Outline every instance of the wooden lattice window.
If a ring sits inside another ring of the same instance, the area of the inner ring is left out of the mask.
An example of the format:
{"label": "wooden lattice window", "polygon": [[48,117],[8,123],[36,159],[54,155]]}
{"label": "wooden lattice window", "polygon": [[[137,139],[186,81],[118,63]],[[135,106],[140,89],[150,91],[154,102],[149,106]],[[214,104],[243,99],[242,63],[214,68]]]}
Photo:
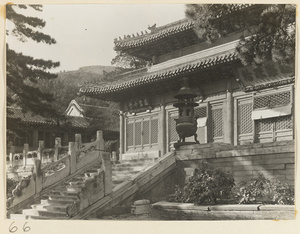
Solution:
{"label": "wooden lattice window", "polygon": [[149,135],[150,131],[149,120],[144,120],[143,123],[143,144],[149,144],[150,142]]}
{"label": "wooden lattice window", "polygon": [[141,130],[142,123],[140,122],[136,122],[135,125],[135,145],[138,146],[136,145],[141,145],[141,144],[142,128]]}
{"label": "wooden lattice window", "polygon": [[176,123],[175,119],[179,117],[178,116],[177,111],[175,115],[175,113],[170,114],[169,117],[169,143],[174,142],[178,140],[178,134],[176,130]]}
{"label": "wooden lattice window", "polygon": [[237,114],[238,120],[238,126],[239,134],[243,134],[252,133],[253,131],[253,122],[251,117],[252,111],[252,103],[240,104],[239,102],[238,109],[238,116]]}
{"label": "wooden lattice window", "polygon": [[133,127],[133,123],[127,123],[127,146],[133,146],[133,132],[134,134]]}
{"label": "wooden lattice window", "polygon": [[158,119],[151,119],[151,143],[158,143]]}
{"label": "wooden lattice window", "polygon": [[291,115],[287,116],[284,116],[276,118],[275,127],[276,130],[280,130],[291,129],[293,128],[293,125]]}
{"label": "wooden lattice window", "polygon": [[212,138],[218,137],[222,137],[223,135],[223,110],[220,108],[216,109],[212,109],[211,112],[211,117],[210,121],[211,125]]}
{"label": "wooden lattice window", "polygon": [[272,131],[273,129],[273,123],[272,118],[267,118],[269,119],[262,119],[257,121],[257,131],[259,132],[263,132]]}
{"label": "wooden lattice window", "polygon": [[260,96],[254,97],[254,102],[253,107],[254,111],[256,109],[267,107],[282,106],[286,105],[290,103],[290,93],[288,90],[287,92],[283,92],[274,94]]}
{"label": "wooden lattice window", "polygon": [[207,107],[205,106],[203,107],[201,107],[195,108],[194,113],[195,118],[203,118],[207,116]]}

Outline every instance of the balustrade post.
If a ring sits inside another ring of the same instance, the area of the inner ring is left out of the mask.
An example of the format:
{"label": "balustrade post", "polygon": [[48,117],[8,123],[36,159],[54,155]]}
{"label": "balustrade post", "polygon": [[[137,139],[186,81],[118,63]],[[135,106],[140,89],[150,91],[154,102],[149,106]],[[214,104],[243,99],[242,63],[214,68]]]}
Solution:
{"label": "balustrade post", "polygon": [[41,164],[43,161],[42,152],[44,148],[44,141],[41,141],[40,139],[38,149],[38,153],[37,158],[41,160]]}
{"label": "balustrade post", "polygon": [[55,146],[54,159],[56,162],[59,158],[59,149],[61,146],[61,138],[60,137],[56,137],[55,140]]}
{"label": "balustrade post", "polygon": [[41,168],[41,160],[39,159],[35,159],[34,162],[34,171],[33,171],[35,174],[35,193],[38,193],[42,191],[43,187],[43,176]]}
{"label": "balustrade post", "polygon": [[76,163],[77,164],[76,154],[77,150],[76,152],[76,146],[75,142],[69,142],[69,150],[68,154],[70,155],[70,174],[74,174],[72,173],[76,172],[77,167]]}
{"label": "balustrade post", "polygon": [[80,149],[82,145],[82,141],[81,134],[75,134],[76,149],[76,150]]}
{"label": "balustrade post", "polygon": [[105,196],[106,196],[112,192],[112,167],[111,163],[110,154],[101,151],[102,158],[102,162],[104,169],[104,192]]}
{"label": "balustrade post", "polygon": [[23,155],[23,166],[26,166],[27,164],[27,154],[29,150],[29,144],[24,144]]}
{"label": "balustrade post", "polygon": [[9,153],[9,158],[11,167],[15,166],[13,164],[13,162],[14,158],[12,153]]}
{"label": "balustrade post", "polygon": [[104,151],[104,142],[103,135],[103,131],[99,130],[97,132],[97,137],[96,139],[98,143],[97,144],[97,149],[99,150],[101,151],[99,152]]}

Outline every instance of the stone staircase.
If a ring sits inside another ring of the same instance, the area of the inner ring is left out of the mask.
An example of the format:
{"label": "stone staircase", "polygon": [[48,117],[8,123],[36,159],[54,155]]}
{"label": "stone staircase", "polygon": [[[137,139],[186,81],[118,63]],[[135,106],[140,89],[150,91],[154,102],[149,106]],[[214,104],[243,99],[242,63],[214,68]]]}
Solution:
{"label": "stone staircase", "polygon": [[[11,219],[35,219],[52,220],[50,219],[58,220],[69,219],[101,198],[104,197],[104,190],[103,177],[104,175],[101,162],[90,167],[83,172],[74,176],[70,179],[63,181],[46,193],[41,196],[38,200],[27,209],[24,209],[17,213],[9,215]],[[143,160],[132,160],[113,163],[112,168],[112,186],[113,188],[128,180],[138,173],[142,171],[147,167],[155,163],[153,159],[147,159]]]}
{"label": "stone staircase", "polygon": [[155,159],[138,159],[134,160],[124,160],[120,162],[115,163],[112,167],[112,176],[113,188],[122,183],[129,180],[136,174],[140,172],[146,168],[146,167],[154,164],[155,163]]}

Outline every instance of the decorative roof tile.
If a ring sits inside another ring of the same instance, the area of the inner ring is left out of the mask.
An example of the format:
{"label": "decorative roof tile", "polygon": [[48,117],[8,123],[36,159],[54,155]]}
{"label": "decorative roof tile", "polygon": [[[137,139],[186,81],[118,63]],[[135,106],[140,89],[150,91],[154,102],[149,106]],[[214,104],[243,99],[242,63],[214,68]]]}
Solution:
{"label": "decorative roof tile", "polygon": [[[43,117],[39,115],[36,115],[29,111],[23,113],[21,108],[15,107],[7,107],[7,118],[19,120],[20,122],[24,124],[37,125],[45,125],[47,126],[56,124],[56,121],[52,119]],[[65,122],[69,123],[72,127],[77,128],[87,128],[89,127],[89,123],[87,119],[83,117],[79,117],[67,116]]]}
{"label": "decorative roof tile", "polygon": [[233,51],[230,51],[225,54],[221,55],[217,55],[212,57],[198,60],[188,63],[177,66],[172,67],[151,73],[147,73],[141,72],[141,76],[134,76],[132,80],[121,81],[121,83],[116,83],[104,86],[100,86],[86,87],[80,88],[79,92],[83,94],[92,95],[104,94],[116,92],[130,88],[139,86],[154,82],[171,78],[177,76],[190,73],[206,68],[211,67],[215,65],[237,60],[237,53]]}
{"label": "decorative roof tile", "polygon": [[160,27],[153,31],[153,32],[131,38],[132,37],[119,40],[115,40],[115,50],[119,50],[132,48],[142,46],[150,43],[155,42],[166,37],[192,29],[194,24],[190,21],[187,19],[182,19],[184,20],[177,21],[171,24],[170,24]]}
{"label": "decorative roof tile", "polygon": [[[117,51],[120,50],[124,50],[128,49],[135,48],[156,42],[164,38],[187,31],[193,29],[194,25],[194,23],[190,20],[186,18],[154,29],[150,32],[144,31],[147,33],[140,35],[138,32],[136,35],[132,34],[133,36],[127,35],[129,36],[124,36],[124,38],[119,37],[119,39],[116,38],[114,42],[115,44],[115,48],[113,48]],[[244,9],[256,5],[254,4],[231,4],[230,11],[231,12],[232,12]],[[222,17],[221,15],[216,18],[218,18]]]}

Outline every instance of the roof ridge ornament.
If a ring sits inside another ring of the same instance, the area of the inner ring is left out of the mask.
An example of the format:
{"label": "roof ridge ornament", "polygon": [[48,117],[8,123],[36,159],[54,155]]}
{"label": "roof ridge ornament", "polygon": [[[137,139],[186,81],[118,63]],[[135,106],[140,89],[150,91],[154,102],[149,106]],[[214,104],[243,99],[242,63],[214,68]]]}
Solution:
{"label": "roof ridge ornament", "polygon": [[148,24],[148,28],[151,32],[151,33],[156,31],[157,30],[156,26],[156,22],[154,25],[150,26]]}

